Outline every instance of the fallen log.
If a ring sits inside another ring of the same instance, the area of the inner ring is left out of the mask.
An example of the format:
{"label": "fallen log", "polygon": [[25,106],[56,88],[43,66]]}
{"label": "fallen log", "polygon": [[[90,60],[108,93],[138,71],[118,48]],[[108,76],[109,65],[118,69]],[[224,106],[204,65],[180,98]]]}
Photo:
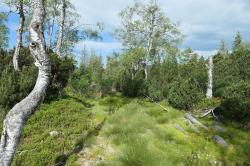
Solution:
{"label": "fallen log", "polygon": [[208,109],[204,110],[204,114],[203,112],[199,117],[201,118],[205,117],[211,113],[212,113],[212,114],[214,118],[218,119],[214,112],[215,108],[210,108],[212,109]]}
{"label": "fallen log", "polygon": [[207,130],[208,130],[208,127],[204,125],[194,117],[193,116],[191,113],[186,113],[185,115],[185,119],[189,120],[192,124],[195,124]]}
{"label": "fallen log", "polygon": [[153,102],[157,105],[164,109],[164,110],[168,112],[169,110],[160,104],[155,101],[154,100],[154,99],[144,94],[144,96],[151,100]]}

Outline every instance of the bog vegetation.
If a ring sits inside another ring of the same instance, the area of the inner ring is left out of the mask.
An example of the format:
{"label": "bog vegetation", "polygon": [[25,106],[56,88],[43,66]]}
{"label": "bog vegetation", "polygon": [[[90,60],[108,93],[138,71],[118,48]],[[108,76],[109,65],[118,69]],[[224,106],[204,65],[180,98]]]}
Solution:
{"label": "bog vegetation", "polygon": [[[213,57],[213,98],[207,98],[206,94],[208,87],[208,59],[193,52],[191,48],[180,50],[179,45],[184,38],[177,25],[173,23],[165,15],[159,6],[152,1],[148,4],[136,3],[120,12],[122,26],[114,32],[115,37],[123,43],[124,48],[122,52],[114,53],[105,60],[94,52],[82,51],[79,60],[74,55],[74,45],[79,41],[88,38],[95,40],[100,40],[99,32],[102,28],[99,23],[96,30],[80,27],[73,17],[79,17],[70,1],[66,1],[66,17],[64,25],[56,23],[57,15],[53,9],[61,3],[47,0],[45,9],[48,13],[44,22],[45,26],[47,50],[51,63],[51,77],[44,103],[38,108],[38,112],[31,117],[24,128],[12,165],[80,165],[84,163],[92,165],[150,165],[249,165],[250,147],[249,141],[250,105],[250,45],[242,40],[240,32],[236,34],[232,48],[227,49],[223,40],[218,47],[218,52]],[[35,84],[38,70],[34,65],[28,46],[24,44],[20,49],[19,60],[19,70],[15,70],[13,63],[13,57],[15,49],[7,49],[8,37],[7,14],[0,12],[0,114],[2,120],[11,108],[29,94]],[[207,116],[199,121],[208,126],[208,130],[188,124],[185,120],[185,113],[190,112],[195,115],[200,115],[201,110],[213,109],[214,116]],[[58,57],[58,41],[53,39],[53,27],[58,25],[64,26],[64,38],[61,42],[60,55]],[[215,135],[223,137],[227,144],[226,148],[213,140]],[[0,123],[0,131],[2,131],[2,123]],[[53,130],[55,135],[51,134]]]}

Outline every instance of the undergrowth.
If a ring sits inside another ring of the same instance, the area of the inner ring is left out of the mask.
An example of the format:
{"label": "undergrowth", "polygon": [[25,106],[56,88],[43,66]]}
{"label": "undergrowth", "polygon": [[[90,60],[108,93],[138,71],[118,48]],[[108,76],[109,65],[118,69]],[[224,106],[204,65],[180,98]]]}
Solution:
{"label": "undergrowth", "polygon": [[[184,118],[184,112],[180,111],[161,103],[168,111],[164,110],[156,104],[143,99],[129,99],[120,95],[110,96],[104,98],[94,99],[87,99],[69,94],[62,99],[42,105],[39,109],[28,121],[24,128],[20,142],[12,166],[19,166],[70,165],[68,166],[80,165],[79,159],[85,157],[80,155],[83,150],[88,148],[90,160],[97,161],[95,165],[120,166],[164,166],[181,165],[185,166],[192,165],[202,166],[211,165],[249,165],[250,147],[249,141],[250,135],[249,131],[238,129],[229,125],[222,126],[227,130],[224,132],[219,132],[211,129],[214,124],[213,120],[207,118],[202,122],[210,127],[208,131],[200,129],[199,133],[185,123]],[[225,148],[215,143],[211,138],[215,135],[220,135],[229,143],[229,147]],[[98,149],[100,143],[112,150]],[[53,137],[48,134],[52,131],[57,131],[58,135]],[[176,128],[177,125],[184,129],[182,131]],[[2,124],[0,122],[0,131]]]}
{"label": "undergrowth", "polygon": [[[141,100],[135,100],[129,104],[123,107],[115,114],[109,118],[101,133],[101,136],[107,139],[111,138],[111,144],[117,151],[116,155],[110,156],[108,160],[102,162],[98,165],[122,165],[126,166],[130,165],[137,166],[150,166],[185,165],[196,165],[200,166],[213,165],[246,165],[250,164],[248,160],[250,150],[250,146],[248,142],[250,132],[237,129],[230,127],[226,127],[226,132],[222,133],[211,130],[207,131],[200,129],[200,133],[197,133],[184,122],[184,113],[182,112],[166,106],[169,111],[167,112],[163,110],[158,106],[152,103]],[[213,142],[212,138],[215,134],[222,136],[230,145],[227,149]],[[180,126],[185,130],[181,131],[176,128],[176,124]]]}

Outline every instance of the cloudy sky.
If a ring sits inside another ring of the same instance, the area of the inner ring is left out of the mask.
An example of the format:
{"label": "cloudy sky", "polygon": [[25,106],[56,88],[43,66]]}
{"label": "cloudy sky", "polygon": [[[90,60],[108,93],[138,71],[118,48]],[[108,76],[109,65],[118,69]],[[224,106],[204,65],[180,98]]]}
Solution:
{"label": "cloudy sky", "polygon": [[[208,0],[204,1],[200,0],[158,0],[162,9],[170,19],[173,22],[180,22],[180,30],[187,36],[180,47],[182,49],[189,47],[191,47],[197,52],[206,56],[214,53],[218,47],[221,39],[225,40],[228,48],[230,49],[232,44],[233,39],[236,32],[239,31],[245,41],[250,41],[250,4],[249,0]],[[115,40],[110,33],[120,26],[120,21],[118,15],[119,11],[129,5],[133,4],[133,0],[72,0],[72,2],[76,7],[81,16],[80,23],[83,24],[94,24],[97,22],[104,22],[105,28],[102,34],[104,40],[96,42],[88,40],[77,44],[76,51],[82,49],[84,45],[89,49],[94,49],[99,53],[105,56],[115,51],[119,51],[122,47],[120,42]],[[15,42],[15,31],[18,19],[11,17],[8,23],[11,35],[10,46],[13,46]],[[0,0],[0,11],[5,9],[1,0]],[[146,2],[149,0],[140,0]]]}
{"label": "cloudy sky", "polygon": [[[240,31],[245,41],[250,40],[250,4],[248,0],[205,0],[207,1],[199,0],[158,0],[163,10],[170,19],[174,22],[180,22],[180,30],[187,36],[180,47],[182,48],[191,47],[201,54],[208,55],[214,53],[218,47],[221,39],[225,40],[228,48],[230,49],[232,44],[233,39],[236,32]],[[73,2],[77,8],[78,12],[82,15],[81,22],[86,23],[104,22],[105,26],[104,41],[96,43],[91,41],[86,41],[85,45],[91,48],[102,50],[101,52],[111,52],[122,46],[118,41],[111,40],[107,33],[112,31],[116,28],[120,26],[120,21],[118,15],[119,11],[128,5],[132,4],[134,0],[73,0]],[[143,0],[143,2],[147,2],[147,0]],[[83,45],[82,42],[79,46]],[[108,40],[105,40],[107,36]]]}

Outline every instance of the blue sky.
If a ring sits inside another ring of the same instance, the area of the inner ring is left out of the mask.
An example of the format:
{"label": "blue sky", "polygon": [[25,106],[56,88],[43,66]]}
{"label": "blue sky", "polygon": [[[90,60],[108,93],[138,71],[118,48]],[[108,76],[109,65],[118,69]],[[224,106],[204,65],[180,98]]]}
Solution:
{"label": "blue sky", "polygon": [[[241,32],[242,36],[245,41],[250,41],[250,2],[247,0],[208,0],[204,1],[198,0],[158,0],[163,10],[172,22],[180,22],[180,30],[187,36],[180,47],[182,49],[189,47],[191,47],[198,53],[205,56],[215,53],[219,45],[221,39],[224,39],[228,48],[230,49],[236,32]],[[120,21],[118,15],[119,11],[128,5],[132,4],[133,0],[87,0],[71,0],[82,17],[79,21],[82,24],[94,24],[97,22],[104,22],[105,28],[102,33],[103,41],[93,41],[89,40],[81,42],[76,45],[76,50],[81,50],[84,46],[90,50],[96,50],[98,54],[105,56],[110,54],[114,51],[119,51],[122,47],[121,43],[113,38],[110,33],[120,26]],[[10,30],[10,47],[15,46],[16,36],[15,30],[17,29],[18,18],[14,15],[10,15],[9,20],[7,24]],[[6,10],[1,0],[0,1],[0,11]],[[147,2],[149,0],[143,0],[143,2]]]}

